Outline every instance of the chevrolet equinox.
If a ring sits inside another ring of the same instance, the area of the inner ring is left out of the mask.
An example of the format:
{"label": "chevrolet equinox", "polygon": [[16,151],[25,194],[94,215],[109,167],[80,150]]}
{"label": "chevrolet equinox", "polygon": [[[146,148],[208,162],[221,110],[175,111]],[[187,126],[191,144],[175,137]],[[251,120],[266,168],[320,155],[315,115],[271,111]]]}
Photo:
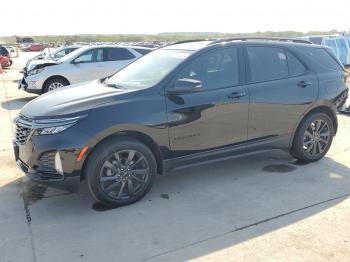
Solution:
{"label": "chevrolet equinox", "polygon": [[127,205],[140,199],[150,190],[156,175],[178,168],[273,149],[281,149],[289,152],[294,157],[305,162],[317,161],[326,154],[337,131],[337,109],[343,105],[348,95],[346,83],[348,75],[341,64],[328,48],[312,44],[304,40],[280,39],[225,39],[221,40],[181,42],[161,48],[137,60],[111,77],[56,90],[37,98],[26,105],[15,120],[16,128],[14,148],[17,165],[33,180],[43,183],[67,183],[86,180],[92,196],[105,205],[114,206]]}

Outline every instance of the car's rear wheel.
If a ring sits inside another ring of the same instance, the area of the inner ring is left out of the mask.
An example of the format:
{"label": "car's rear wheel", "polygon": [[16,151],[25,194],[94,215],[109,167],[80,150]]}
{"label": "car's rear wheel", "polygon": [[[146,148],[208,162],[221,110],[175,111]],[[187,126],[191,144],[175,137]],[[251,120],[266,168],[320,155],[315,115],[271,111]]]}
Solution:
{"label": "car's rear wheel", "polygon": [[90,191],[96,200],[107,206],[119,206],[131,204],[139,200],[149,191],[153,184],[156,173],[156,161],[150,149],[146,146],[138,141],[131,138],[115,138],[107,141],[98,146],[92,153],[88,160],[85,170],[88,184]]}
{"label": "car's rear wheel", "polygon": [[291,152],[292,156],[304,162],[311,162],[316,161],[322,158],[328,151],[331,145],[333,139],[334,133],[334,126],[332,121],[328,115],[324,113],[315,113],[305,118],[299,127],[295,135]]}
{"label": "car's rear wheel", "polygon": [[69,84],[65,79],[56,77],[58,78],[52,78],[45,82],[43,89],[43,93],[46,93],[65,86],[69,85]]}

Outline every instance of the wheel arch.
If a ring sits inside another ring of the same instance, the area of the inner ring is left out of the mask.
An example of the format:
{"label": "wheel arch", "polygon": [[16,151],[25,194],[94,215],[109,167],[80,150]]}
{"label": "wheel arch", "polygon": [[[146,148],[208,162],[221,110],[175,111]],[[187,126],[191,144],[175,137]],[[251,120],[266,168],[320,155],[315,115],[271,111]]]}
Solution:
{"label": "wheel arch", "polygon": [[44,89],[48,81],[49,81],[56,78],[62,79],[68,83],[70,86],[70,81],[65,77],[61,75],[55,75],[51,76],[45,80],[42,87],[42,91],[44,91]]}
{"label": "wheel arch", "polygon": [[85,159],[82,168],[83,171],[81,176],[81,180],[85,180],[85,173],[84,171],[87,163],[89,159],[96,147],[103,143],[105,143],[109,140],[116,137],[126,137],[135,139],[144,144],[150,149],[154,156],[156,160],[157,168],[157,173],[162,175],[163,171],[163,156],[159,147],[151,137],[144,133],[137,131],[125,130],[127,131],[119,131],[115,133],[109,135],[105,137],[92,147]]}
{"label": "wheel arch", "polygon": [[318,106],[313,108],[303,115],[294,131],[292,138],[290,142],[290,147],[291,145],[292,147],[295,136],[301,125],[304,119],[311,115],[311,114],[318,113],[324,113],[328,115],[332,121],[333,122],[334,130],[334,135],[337,133],[338,125],[337,117],[334,111],[327,106],[325,105],[320,105]]}

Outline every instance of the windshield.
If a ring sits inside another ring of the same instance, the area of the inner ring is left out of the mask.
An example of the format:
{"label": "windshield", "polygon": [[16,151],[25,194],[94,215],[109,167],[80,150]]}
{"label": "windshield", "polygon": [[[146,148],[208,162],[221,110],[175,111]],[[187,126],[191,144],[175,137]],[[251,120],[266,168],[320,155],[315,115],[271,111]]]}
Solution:
{"label": "windshield", "polygon": [[116,86],[129,89],[142,89],[150,87],[158,83],[172,70],[194,52],[189,50],[175,50],[161,49],[152,52],[135,61],[135,62],[126,67],[107,80],[107,84],[110,86]]}
{"label": "windshield", "polygon": [[64,62],[69,61],[79,55],[85,51],[89,50],[90,46],[86,47],[82,47],[75,50],[64,56],[57,61],[61,62]]}

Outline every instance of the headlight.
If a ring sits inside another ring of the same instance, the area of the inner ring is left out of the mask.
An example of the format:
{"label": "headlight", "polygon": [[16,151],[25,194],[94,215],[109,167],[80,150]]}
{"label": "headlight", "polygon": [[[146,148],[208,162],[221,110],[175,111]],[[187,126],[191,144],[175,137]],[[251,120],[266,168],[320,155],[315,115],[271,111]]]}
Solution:
{"label": "headlight", "polygon": [[68,118],[51,119],[33,120],[33,127],[35,130],[35,135],[41,135],[56,134],[61,132],[71,127],[76,124],[79,120],[86,117],[88,115],[82,115],[84,116],[80,116]]}
{"label": "headlight", "polygon": [[41,72],[45,69],[45,67],[43,68],[37,69],[33,69],[28,72],[28,75],[33,75],[37,74]]}

